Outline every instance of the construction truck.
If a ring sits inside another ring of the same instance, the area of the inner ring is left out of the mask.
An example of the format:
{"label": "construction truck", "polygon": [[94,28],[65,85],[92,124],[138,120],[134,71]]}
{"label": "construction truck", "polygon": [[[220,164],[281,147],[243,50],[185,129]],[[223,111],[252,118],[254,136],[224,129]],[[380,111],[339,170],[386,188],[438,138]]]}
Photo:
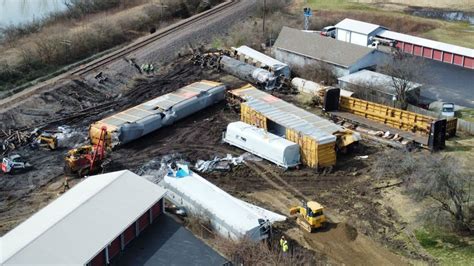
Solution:
{"label": "construction truck", "polygon": [[7,157],[3,158],[1,168],[4,173],[14,173],[18,171],[30,169],[31,165],[23,160],[21,156],[17,154]]}
{"label": "construction truck", "polygon": [[323,212],[324,208],[322,205],[314,201],[309,201],[300,206],[292,207],[290,210],[290,216],[297,216],[297,222],[302,228],[311,233],[315,229],[322,228],[327,221],[326,217]]}
{"label": "construction truck", "polygon": [[106,161],[106,150],[105,140],[107,132],[106,127],[102,127],[100,137],[98,141],[95,145],[85,145],[78,148],[69,150],[65,158],[65,165],[64,169],[66,174],[70,175],[75,174],[80,177],[83,177],[90,174],[95,173],[104,168],[104,166],[107,162]]}

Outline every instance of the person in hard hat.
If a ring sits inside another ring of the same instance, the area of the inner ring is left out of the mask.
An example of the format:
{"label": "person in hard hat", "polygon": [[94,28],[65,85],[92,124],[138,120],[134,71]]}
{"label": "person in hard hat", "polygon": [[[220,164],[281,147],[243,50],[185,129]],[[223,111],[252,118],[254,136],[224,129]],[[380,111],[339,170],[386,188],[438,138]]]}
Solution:
{"label": "person in hard hat", "polygon": [[63,184],[64,189],[63,192],[63,193],[70,189],[69,182],[68,178],[66,176]]}
{"label": "person in hard hat", "polygon": [[282,236],[280,240],[280,245],[284,254],[285,254],[288,252],[289,246],[288,248],[288,243],[285,237],[286,236]]}

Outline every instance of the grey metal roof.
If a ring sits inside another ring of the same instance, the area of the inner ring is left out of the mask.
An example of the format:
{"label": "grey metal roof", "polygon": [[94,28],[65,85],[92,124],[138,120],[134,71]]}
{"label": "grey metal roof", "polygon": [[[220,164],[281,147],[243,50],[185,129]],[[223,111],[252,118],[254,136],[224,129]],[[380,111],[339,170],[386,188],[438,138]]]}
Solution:
{"label": "grey metal roof", "polygon": [[246,100],[246,104],[255,110],[261,113],[273,121],[287,128],[290,128],[313,137],[315,139],[320,143],[324,143],[336,141],[336,138],[333,134],[337,132],[345,132],[344,128],[316,115],[278,98],[263,91],[259,90],[252,86],[246,86],[240,89],[233,90],[232,93]]}
{"label": "grey metal roof", "polygon": [[250,57],[251,58],[260,62],[264,65],[271,67],[280,66],[286,66],[288,65],[271,57],[255,50],[247,46],[244,45],[237,48],[235,48],[235,50],[242,54]]}
{"label": "grey metal roof", "polygon": [[2,237],[0,241],[0,265],[51,265],[55,264],[66,265],[83,265],[88,262],[139,217],[167,193],[163,188],[129,171],[125,170],[89,177],[78,184]]}
{"label": "grey metal roof", "polygon": [[312,137],[321,144],[336,142],[336,137],[332,133],[343,131],[341,127],[324,119],[317,117],[317,116],[285,102],[281,101],[270,103],[256,99],[251,99],[246,102],[246,104],[256,111],[263,114],[272,121],[283,126]]}
{"label": "grey metal roof", "polygon": [[345,18],[345,19],[341,21],[337,24],[334,26],[337,28],[346,30],[359,33],[365,34],[369,34],[378,29],[382,27],[379,25],[374,24],[356,20]]}
{"label": "grey metal roof", "polygon": [[311,58],[324,61],[333,64],[345,67],[349,67],[367,55],[374,51],[373,49],[359,45],[353,44],[346,42],[336,40],[332,38],[322,36],[316,33],[312,33],[304,32],[300,30],[287,27],[283,27],[274,45],[274,48],[290,52]]}
{"label": "grey metal roof", "polygon": [[[364,86],[365,85],[372,87],[370,88],[375,88],[380,91],[390,94],[396,94],[396,89],[393,85],[392,77],[384,74],[367,70],[362,70],[339,78],[338,77],[338,81],[356,85]],[[410,82],[408,87],[408,91],[410,91],[421,87],[423,85],[415,82]]]}
{"label": "grey metal roof", "polygon": [[127,123],[132,123],[138,121],[151,115],[159,113],[172,107],[179,103],[202,93],[224,85],[221,83],[204,80],[193,83],[170,93],[158,97],[136,106],[116,114],[110,116],[98,122],[119,127],[120,126]]}

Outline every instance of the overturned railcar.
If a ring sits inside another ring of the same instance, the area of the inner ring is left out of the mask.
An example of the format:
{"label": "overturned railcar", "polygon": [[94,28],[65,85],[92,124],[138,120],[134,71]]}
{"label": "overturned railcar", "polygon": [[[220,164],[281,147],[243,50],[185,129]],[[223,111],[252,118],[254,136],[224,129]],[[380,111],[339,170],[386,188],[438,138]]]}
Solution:
{"label": "overturned railcar", "polygon": [[193,83],[168,94],[163,95],[141,104],[93,123],[90,127],[89,132],[90,139],[93,144],[97,143],[99,139],[102,126],[106,126],[107,130],[107,136],[106,143],[108,147],[112,148],[132,141],[152,132],[164,126],[170,125],[179,120],[218,102],[224,99],[225,95],[225,85],[221,83],[204,80],[202,81]]}
{"label": "overturned railcar", "polygon": [[223,140],[231,145],[235,146],[252,153],[260,157],[276,164],[281,167],[285,168],[285,169],[298,166],[300,162],[300,150],[299,145],[284,138],[268,132],[261,128],[256,127],[240,121],[237,122],[229,123],[226,131],[223,136]]}
{"label": "overturned railcar", "polygon": [[262,87],[266,90],[272,90],[276,88],[278,84],[278,81],[274,74],[264,69],[256,67],[252,65],[246,63],[227,56],[223,56],[220,60],[220,68],[226,72],[234,76],[244,80],[251,83],[258,85],[256,86]]}
{"label": "overturned railcar", "polygon": [[290,78],[291,73],[288,65],[269,56],[244,45],[237,48],[233,48],[236,54],[236,56],[239,60],[256,66],[260,68],[267,69],[271,72],[276,76],[283,76],[287,78]]}
{"label": "overturned railcar", "polygon": [[361,140],[360,134],[351,130],[345,128],[332,122],[282,100],[272,95],[257,89],[249,84],[244,87],[230,91],[228,100],[231,104],[240,103],[241,121],[266,130],[278,136],[284,137],[288,140],[298,144],[300,147],[300,154],[302,163],[310,167],[316,168],[321,167],[330,167],[336,165],[336,146],[338,150],[345,150],[351,145]]}

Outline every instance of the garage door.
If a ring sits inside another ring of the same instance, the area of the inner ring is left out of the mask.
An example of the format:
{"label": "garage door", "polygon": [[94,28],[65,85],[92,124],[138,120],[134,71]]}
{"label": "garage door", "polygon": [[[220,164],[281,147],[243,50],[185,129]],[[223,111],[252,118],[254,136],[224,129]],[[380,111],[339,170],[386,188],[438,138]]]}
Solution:
{"label": "garage door", "polygon": [[422,54],[422,47],[420,46],[414,45],[414,55],[416,55],[421,56]]}
{"label": "garage door", "polygon": [[367,39],[367,35],[360,34],[358,33],[352,32],[350,38],[351,36],[351,43],[360,45],[365,46],[367,46],[368,41]]}
{"label": "garage door", "polygon": [[411,44],[405,43],[404,50],[406,53],[410,53],[411,54],[413,50],[413,45]]}
{"label": "garage door", "polygon": [[135,228],[135,223],[134,223],[128,227],[124,232],[123,234],[124,236],[124,245],[126,245],[135,238],[136,233]]}
{"label": "garage door", "polygon": [[99,254],[97,254],[95,258],[90,261],[89,265],[94,266],[104,266],[106,264],[105,261],[105,253],[103,249]]}
{"label": "garage door", "polygon": [[443,56],[443,62],[450,63],[452,62],[452,55],[451,53],[447,53],[445,52]]}
{"label": "garage door", "polygon": [[152,208],[152,217],[154,221],[161,213],[162,212],[161,208],[162,204],[162,199],[156,203]]}
{"label": "garage door", "polygon": [[474,69],[474,58],[472,58],[466,57],[464,61],[464,67],[465,67],[469,68]]}
{"label": "garage door", "polygon": [[120,236],[113,241],[111,243],[108,248],[109,255],[109,259],[112,259],[114,257],[119,253],[121,249],[121,245]]}
{"label": "garage door", "polygon": [[342,41],[349,42],[350,40],[350,32],[345,30],[339,29],[337,29],[337,39]]}
{"label": "garage door", "polygon": [[150,223],[149,211],[146,211],[138,220],[139,228],[139,232],[142,232]]}
{"label": "garage door", "polygon": [[434,50],[433,53],[433,59],[437,60],[442,61],[442,52],[438,50]]}
{"label": "garage door", "polygon": [[457,65],[463,66],[461,65],[463,65],[463,57],[459,55],[454,55],[453,63]]}
{"label": "garage door", "polygon": [[423,47],[423,57],[427,58],[431,58],[432,56],[433,50],[429,48]]}

